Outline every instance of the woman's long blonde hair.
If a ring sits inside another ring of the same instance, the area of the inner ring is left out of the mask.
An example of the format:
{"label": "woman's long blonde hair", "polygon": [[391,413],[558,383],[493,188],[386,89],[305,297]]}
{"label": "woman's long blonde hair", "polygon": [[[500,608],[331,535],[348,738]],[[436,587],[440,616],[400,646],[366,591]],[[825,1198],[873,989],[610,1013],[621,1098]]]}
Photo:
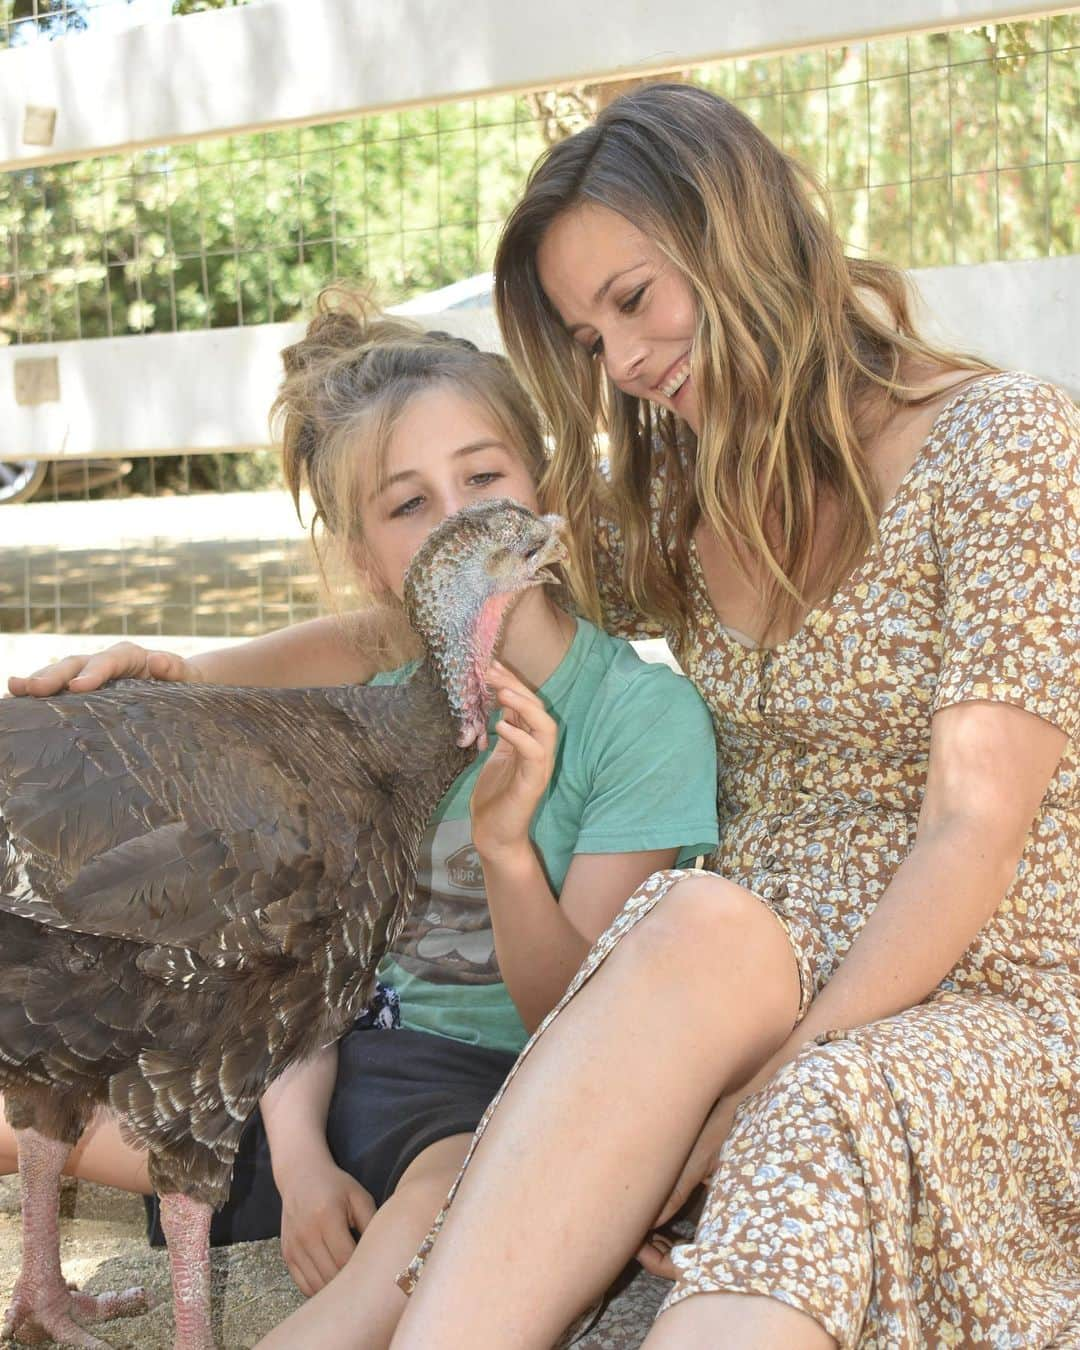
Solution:
{"label": "woman's long blonde hair", "polygon": [[443,332],[426,332],[413,322],[382,313],[365,294],[336,284],[323,290],[304,338],[283,351],[284,376],[270,418],[282,448],[285,480],[301,520],[301,491],[308,490],[312,504],[311,535],[325,588],[337,609],[345,597],[350,607],[378,611],[377,656],[382,664],[394,664],[416,653],[417,646],[400,605],[389,591],[371,589],[359,507],[365,479],[360,470],[361,459],[369,456],[378,482],[393,429],[413,396],[446,385],[484,408],[538,483],[546,463],[544,444],[535,410],[506,358]]}
{"label": "woman's long blonde hair", "polygon": [[[792,621],[807,601],[816,517],[823,490],[835,497],[840,532],[824,575],[812,578],[816,593],[830,593],[863,555],[875,536],[879,502],[861,445],[855,413],[868,392],[883,391],[883,409],[917,401],[900,374],[910,361],[978,372],[992,368],[974,357],[938,350],[915,332],[904,277],[893,265],[845,257],[824,192],[805,168],[780,150],[737,108],[704,90],[689,85],[655,84],[621,97],[601,112],[595,124],[551,148],[533,169],[523,197],[504,226],[495,261],[495,304],[509,355],[553,431],[555,450],[542,486],[548,507],[569,517],[573,537],[572,579],[584,611],[598,615],[592,548],[598,503],[605,494],[596,473],[598,428],[609,432],[610,501],[625,539],[623,587],[633,606],[683,637],[688,627],[689,542],[702,515],[747,571],[765,574],[770,629]],[[701,425],[697,440],[669,413],[619,391],[563,325],[541,288],[535,256],[546,230],[559,215],[583,203],[597,203],[623,215],[651,239],[688,282],[696,299],[698,319],[691,357]],[[651,536],[650,527],[659,485],[659,526]]]}

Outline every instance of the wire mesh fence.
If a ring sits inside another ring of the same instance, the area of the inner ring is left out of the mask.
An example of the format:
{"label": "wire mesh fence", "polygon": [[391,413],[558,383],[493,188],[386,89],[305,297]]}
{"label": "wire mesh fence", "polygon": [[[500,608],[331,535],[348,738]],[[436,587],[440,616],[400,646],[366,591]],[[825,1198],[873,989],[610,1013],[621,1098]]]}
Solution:
{"label": "wire mesh fence", "polygon": [[[265,323],[298,317],[328,280],[340,278],[373,286],[388,304],[489,269],[499,229],[535,158],[547,145],[585,124],[613,89],[605,84],[477,99],[297,128],[157,148],[0,175],[0,343],[22,343]],[[732,59],[672,72],[732,99],[777,143],[805,160],[826,183],[849,251],[916,267],[1080,252],[1080,12],[1074,10],[1034,20],[877,40],[761,59]],[[142,576],[141,565],[88,557],[76,566],[68,548],[0,545],[0,630],[200,632],[219,622],[171,589],[152,604],[108,600],[99,581],[80,591],[70,568]],[[275,486],[277,461],[267,453],[135,460],[128,474],[89,464],[56,467],[35,499],[143,494],[160,498]],[[151,3],[175,13],[222,7],[213,0],[54,0],[0,0],[0,45],[43,39],[103,20],[132,19]],[[299,540],[291,536],[245,553],[256,570],[256,603],[232,566],[225,584],[206,584],[244,632],[315,605],[310,565],[291,592],[268,591],[280,553],[296,561]]]}

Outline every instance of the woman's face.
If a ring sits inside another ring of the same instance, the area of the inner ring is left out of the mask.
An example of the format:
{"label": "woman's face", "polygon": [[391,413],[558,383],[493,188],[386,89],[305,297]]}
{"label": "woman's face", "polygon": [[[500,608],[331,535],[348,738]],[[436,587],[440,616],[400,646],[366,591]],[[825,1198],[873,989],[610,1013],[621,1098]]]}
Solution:
{"label": "woman's face", "polygon": [[465,505],[489,498],[508,497],[534,511],[539,510],[535,486],[522,458],[484,407],[450,386],[440,386],[413,396],[399,419],[387,447],[382,482],[378,484],[371,456],[365,456],[361,492],[360,523],[365,544],[366,566],[374,578],[401,599],[404,576],[412,557],[434,527]]}
{"label": "woman's face", "polygon": [[670,409],[698,432],[698,407],[688,360],[696,328],[696,304],[689,284],[652,241],[623,216],[601,205],[587,203],[566,210],[549,225],[537,251],[537,270],[542,287],[572,337],[601,362],[613,383],[627,394]]}

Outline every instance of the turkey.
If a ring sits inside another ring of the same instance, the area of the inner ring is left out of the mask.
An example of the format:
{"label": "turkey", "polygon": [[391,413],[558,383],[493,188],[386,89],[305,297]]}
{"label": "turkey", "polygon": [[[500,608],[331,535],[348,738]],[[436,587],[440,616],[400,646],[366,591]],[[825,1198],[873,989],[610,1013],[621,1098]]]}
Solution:
{"label": "turkey", "polygon": [[260,1095],[290,1064],[334,1041],[368,1003],[379,959],[400,930],[413,897],[419,839],[442,794],[485,742],[489,703],[484,678],[508,607],[518,592],[553,579],[546,566],[565,557],[558,521],[501,499],[468,507],[436,527],[415,556],[404,584],[407,613],[428,654],[404,685],[274,690],[123,681],[95,693],[0,702],[0,1089],[19,1142],[24,1256],[3,1336],[103,1347],[83,1324],[145,1307],[141,1290],[94,1296],[68,1289],[60,1269],[57,1218],[59,1178],[67,1156],[98,1103],[109,1104],[131,1141],[145,1149],[169,1247],[178,1350],[211,1347],[208,1232],[211,1210],[226,1200],[239,1136]]}

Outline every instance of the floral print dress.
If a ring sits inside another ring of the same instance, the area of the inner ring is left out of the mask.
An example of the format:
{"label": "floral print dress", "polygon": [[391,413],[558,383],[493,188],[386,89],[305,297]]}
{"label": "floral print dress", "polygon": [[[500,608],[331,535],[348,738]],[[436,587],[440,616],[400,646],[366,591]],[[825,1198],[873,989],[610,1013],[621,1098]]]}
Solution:
{"label": "floral print dress", "polygon": [[[928,765],[931,719],[939,709],[973,699],[1012,703],[1059,727],[1071,738],[1032,825],[1016,875],[1000,907],[935,993],[905,1013],[812,1043],[741,1107],[719,1160],[694,1238],[671,1253],[680,1274],[665,1306],[695,1294],[719,1291],[766,1294],[809,1313],[844,1347],[1080,1347],[1080,416],[1064,394],[1026,375],[994,374],[969,384],[948,402],[880,521],[879,542],[829,602],[812,611],[796,635],[771,650],[748,648],[727,632],[710,604],[700,566],[692,559],[694,629],[677,656],[712,710],[719,751],[722,840],[710,867],[758,895],[787,929],[802,981],[803,1010],[828,979],[914,842]],[[651,877],[602,936],[550,1021],[684,872]],[[617,583],[620,540],[607,528],[599,540],[601,591],[612,631],[639,637],[649,630],[622,602]]]}

